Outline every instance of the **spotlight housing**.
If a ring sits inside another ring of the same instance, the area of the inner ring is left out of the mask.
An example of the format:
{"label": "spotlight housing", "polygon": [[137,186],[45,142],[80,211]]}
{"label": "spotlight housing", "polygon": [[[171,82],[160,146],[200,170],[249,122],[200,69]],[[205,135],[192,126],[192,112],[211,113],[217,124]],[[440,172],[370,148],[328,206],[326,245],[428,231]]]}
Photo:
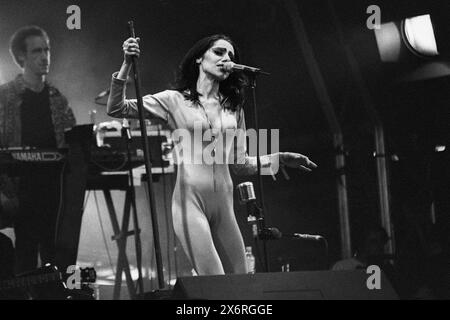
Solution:
{"label": "spotlight housing", "polygon": [[402,36],[404,42],[407,48],[414,54],[422,58],[432,58],[439,55],[435,33],[430,14],[423,15],[404,19],[401,24]]}

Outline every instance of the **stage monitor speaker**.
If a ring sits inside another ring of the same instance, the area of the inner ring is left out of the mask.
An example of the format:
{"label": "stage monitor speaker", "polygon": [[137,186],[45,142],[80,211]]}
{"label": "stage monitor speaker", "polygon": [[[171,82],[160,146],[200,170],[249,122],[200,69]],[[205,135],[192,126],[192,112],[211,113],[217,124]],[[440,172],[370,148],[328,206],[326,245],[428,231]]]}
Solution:
{"label": "stage monitor speaker", "polygon": [[380,273],[380,289],[368,289],[367,282],[370,275],[363,270],[354,271],[315,271],[268,273],[259,273],[251,275],[230,275],[210,276],[180,277],[174,288],[173,299],[206,300],[375,300],[394,300],[399,298],[384,273]]}

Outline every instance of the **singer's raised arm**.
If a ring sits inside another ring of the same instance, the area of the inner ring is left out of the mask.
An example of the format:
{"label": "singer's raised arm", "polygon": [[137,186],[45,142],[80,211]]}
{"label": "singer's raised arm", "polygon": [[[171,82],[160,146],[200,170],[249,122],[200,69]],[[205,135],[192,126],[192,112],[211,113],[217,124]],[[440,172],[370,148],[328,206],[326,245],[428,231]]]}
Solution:
{"label": "singer's raised arm", "polygon": [[[118,118],[139,118],[137,103],[137,99],[126,99],[126,81],[132,65],[132,57],[139,57],[140,52],[139,47],[139,38],[128,38],[123,44],[124,60],[119,72],[114,73],[112,77],[111,86],[107,104],[107,111],[108,115]],[[153,95],[147,95],[142,98],[146,118],[158,118],[171,125],[171,106],[175,105],[173,100],[175,93],[169,90],[166,90]]]}
{"label": "singer's raised arm", "polygon": [[[117,73],[114,73],[112,77],[111,86],[107,104],[107,112],[109,116],[120,118],[139,118],[137,103],[137,99],[126,99],[125,95],[126,93],[126,81],[117,77]],[[162,119],[165,123],[170,123],[171,96],[170,90],[166,90],[153,95],[147,95],[143,97],[143,105],[146,113],[145,118],[157,118]]]}

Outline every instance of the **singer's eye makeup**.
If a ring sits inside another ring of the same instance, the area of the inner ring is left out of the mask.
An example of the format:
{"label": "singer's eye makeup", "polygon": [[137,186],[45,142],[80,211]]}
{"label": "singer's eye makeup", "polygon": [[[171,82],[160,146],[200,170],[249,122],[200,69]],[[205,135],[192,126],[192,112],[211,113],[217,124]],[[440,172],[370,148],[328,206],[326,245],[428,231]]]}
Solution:
{"label": "singer's eye makeup", "polygon": [[[218,56],[222,57],[227,53],[227,49],[222,47],[214,47],[210,49],[213,51],[211,52],[213,52]],[[229,57],[232,62],[234,60],[234,56],[233,52],[230,51],[229,53]]]}

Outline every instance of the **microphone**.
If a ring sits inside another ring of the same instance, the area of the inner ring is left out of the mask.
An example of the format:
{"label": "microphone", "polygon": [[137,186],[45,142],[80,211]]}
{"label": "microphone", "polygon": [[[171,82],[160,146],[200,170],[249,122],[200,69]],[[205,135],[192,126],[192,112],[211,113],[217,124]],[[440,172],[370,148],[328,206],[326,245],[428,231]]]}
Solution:
{"label": "microphone", "polygon": [[108,95],[109,95],[110,91],[109,87],[108,89],[105,90],[101,92],[96,96],[95,100],[101,99],[102,98]]}
{"label": "microphone", "polygon": [[240,204],[246,204],[247,208],[247,222],[251,225],[252,229],[253,236],[254,238],[258,237],[259,230],[258,221],[257,217],[260,215],[259,209],[256,204],[256,198],[252,182],[244,182],[237,185],[238,195]]}
{"label": "microphone", "polygon": [[308,240],[319,241],[323,239],[323,237],[319,235],[302,234],[298,233],[290,234],[283,234],[279,229],[271,227],[272,228],[266,228],[260,231],[259,236],[260,239],[273,240],[275,240],[283,238],[291,238],[295,239]]}
{"label": "microphone", "polygon": [[223,67],[224,70],[229,72],[236,71],[242,71],[252,73],[259,73],[267,75],[270,73],[264,72],[259,68],[252,67],[240,64],[237,64],[233,62],[225,62],[222,67]]}
{"label": "microphone", "polygon": [[292,236],[293,238],[298,239],[308,240],[319,241],[323,239],[323,237],[319,235],[302,234],[298,233],[294,233]]}
{"label": "microphone", "polygon": [[264,240],[274,240],[282,238],[286,238],[306,240],[319,241],[324,239],[322,236],[318,235],[303,234],[299,233],[287,234],[283,234],[279,229],[275,228],[264,228],[260,226],[258,227],[258,223],[257,216],[258,218],[260,213],[256,205],[256,198],[255,193],[252,182],[242,182],[237,187],[239,202],[241,204],[247,204],[247,219],[248,223],[252,225],[253,236]]}
{"label": "microphone", "polygon": [[252,182],[243,182],[237,186],[238,193],[239,197],[239,200],[240,204],[245,204],[251,202],[255,202],[256,198]]}

